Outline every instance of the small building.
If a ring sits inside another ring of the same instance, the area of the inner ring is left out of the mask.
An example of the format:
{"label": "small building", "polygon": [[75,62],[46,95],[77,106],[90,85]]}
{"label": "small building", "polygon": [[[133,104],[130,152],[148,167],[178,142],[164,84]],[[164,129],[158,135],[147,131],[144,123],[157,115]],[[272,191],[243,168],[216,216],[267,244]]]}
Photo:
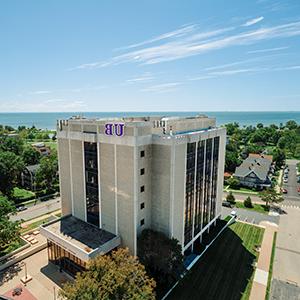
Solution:
{"label": "small building", "polygon": [[29,190],[34,190],[35,188],[35,176],[38,169],[40,165],[38,164],[34,164],[36,165],[30,165],[25,167],[21,174],[21,186]]}
{"label": "small building", "polygon": [[274,168],[272,164],[272,156],[268,155],[256,154],[250,153],[248,157],[244,160],[240,166],[236,168],[234,175],[235,178],[239,180],[241,186],[252,188],[262,189],[267,187],[271,187],[272,183],[271,180],[271,176],[274,172]]}
{"label": "small building", "polygon": [[33,145],[31,146],[43,156],[47,156],[50,155],[51,152],[49,147],[48,147],[42,142],[40,142],[38,143],[31,144]]}

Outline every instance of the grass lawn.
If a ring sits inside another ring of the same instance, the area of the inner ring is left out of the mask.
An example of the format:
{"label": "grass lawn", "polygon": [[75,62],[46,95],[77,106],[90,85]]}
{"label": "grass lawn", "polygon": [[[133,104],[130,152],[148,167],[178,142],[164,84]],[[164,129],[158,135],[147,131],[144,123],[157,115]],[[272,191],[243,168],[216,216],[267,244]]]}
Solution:
{"label": "grass lawn", "polygon": [[25,241],[19,238],[17,241],[11,242],[9,246],[7,248],[0,252],[0,259],[3,255],[4,256],[25,245]]}
{"label": "grass lawn", "polygon": [[51,150],[57,150],[57,142],[53,141],[49,141],[51,142],[45,142],[45,145],[49,147],[50,147]]}
{"label": "grass lawn", "polygon": [[18,200],[23,201],[29,200],[35,198],[35,194],[34,192],[23,189],[16,187],[15,187],[13,191],[13,197]]}
{"label": "grass lawn", "polygon": [[234,189],[228,186],[225,190],[227,192],[239,193],[244,194],[257,195],[260,193],[256,191],[251,190],[253,189],[244,188],[246,187],[241,187],[238,189]]}
{"label": "grass lawn", "polygon": [[32,223],[26,226],[28,227],[24,228],[21,228],[21,234],[25,234],[24,233],[39,227],[39,226],[43,224],[51,221],[52,219],[53,221],[53,217],[49,216],[50,217],[47,217]]}
{"label": "grass lawn", "polygon": [[228,227],[216,241],[198,261],[172,292],[168,298],[169,300],[202,299],[210,300],[233,299],[241,299],[245,300],[249,298],[254,274],[253,262],[257,261],[258,254],[255,250],[255,245],[260,245],[263,237],[264,229],[251,225],[238,222]]}
{"label": "grass lawn", "polygon": [[251,208],[245,207],[243,202],[236,201],[238,202],[235,203],[235,207],[249,210],[254,211],[261,213],[268,214],[269,210],[266,206],[267,205],[257,204],[251,204],[254,206]]}
{"label": "grass lawn", "polygon": [[267,287],[266,295],[265,300],[269,300],[271,285],[273,269],[273,264],[275,255],[276,241],[277,236],[277,232],[274,233],[273,242],[272,251],[270,264],[269,271]]}

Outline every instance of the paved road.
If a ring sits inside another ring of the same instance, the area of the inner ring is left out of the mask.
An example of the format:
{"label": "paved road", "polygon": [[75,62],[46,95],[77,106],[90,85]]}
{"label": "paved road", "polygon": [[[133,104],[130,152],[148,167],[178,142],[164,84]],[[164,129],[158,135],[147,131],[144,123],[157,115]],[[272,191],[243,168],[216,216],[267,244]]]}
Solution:
{"label": "paved road", "polygon": [[233,210],[237,212],[237,216],[239,220],[249,222],[254,224],[258,224],[263,221],[267,221],[272,222],[278,224],[279,222],[279,216],[272,216],[265,214],[259,213],[254,211],[250,211],[245,209],[233,208],[222,207],[222,211],[221,214],[222,218],[224,218],[231,213],[232,209]]}
{"label": "paved road", "polygon": [[289,167],[289,182],[283,186],[288,190],[288,194],[284,196],[285,200],[281,205],[285,213],[280,216],[279,230],[277,236],[274,264],[272,286],[271,299],[277,300],[296,299],[300,299],[300,221],[300,197],[297,191],[298,185],[296,175],[296,165],[297,161],[291,160],[287,161]]}
{"label": "paved road", "polygon": [[287,160],[287,163],[289,167],[289,171],[288,182],[289,183],[283,184],[283,187],[287,189],[288,193],[284,196],[285,200],[282,204],[283,207],[290,207],[295,206],[300,207],[300,197],[297,190],[300,185],[297,181],[296,168],[297,160]]}
{"label": "paved road", "polygon": [[17,214],[10,217],[11,220],[29,220],[35,218],[44,214],[52,212],[61,208],[60,196],[56,198],[42,202],[30,207],[26,210],[18,213]]}

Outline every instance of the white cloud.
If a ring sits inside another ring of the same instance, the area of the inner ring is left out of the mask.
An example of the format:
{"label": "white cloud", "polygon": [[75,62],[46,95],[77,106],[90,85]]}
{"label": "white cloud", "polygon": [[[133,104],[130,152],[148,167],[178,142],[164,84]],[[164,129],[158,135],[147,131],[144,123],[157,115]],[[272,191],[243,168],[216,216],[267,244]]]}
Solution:
{"label": "white cloud", "polygon": [[264,18],[265,17],[261,16],[256,18],[255,18],[247,21],[247,22],[242,25],[243,26],[247,27],[258,23],[262,21]]}
{"label": "white cloud", "polygon": [[290,48],[287,46],[284,47],[278,47],[263,49],[261,49],[249,51],[246,53],[251,54],[262,53],[271,52],[283,50]]}
{"label": "white cloud", "polygon": [[215,78],[216,78],[216,76],[210,75],[204,75],[202,76],[192,77],[187,80],[191,80],[190,81],[205,80]]}
{"label": "white cloud", "polygon": [[145,73],[139,76],[129,79],[126,80],[126,83],[129,84],[145,82],[148,82],[154,80],[154,76],[147,72],[148,73]]}
{"label": "white cloud", "polygon": [[51,91],[45,90],[40,90],[36,91],[30,92],[30,94],[39,95],[43,94],[47,94],[51,93]]}
{"label": "white cloud", "polygon": [[217,76],[235,75],[237,74],[244,73],[255,73],[266,69],[260,68],[247,68],[245,69],[237,69],[227,70],[211,72],[210,74]]}
{"label": "white cloud", "polygon": [[84,64],[72,69],[89,68],[100,68],[104,66],[115,65],[126,63],[151,64],[156,64],[169,61],[172,61],[209,52],[236,46],[249,45],[264,41],[271,40],[277,38],[285,38],[300,35],[300,22],[294,22],[290,23],[286,23],[281,25],[266,27],[254,30],[248,30],[247,26],[243,32],[232,33],[228,34],[228,32],[234,28],[230,28],[215,30],[208,32],[195,32],[194,30],[182,36],[175,36],[175,38],[169,41],[159,39],[160,43],[157,45],[148,46],[137,50],[129,51],[123,54],[116,56],[105,62],[97,62],[88,64]]}
{"label": "white cloud", "polygon": [[197,26],[196,24],[192,24],[190,25],[184,26],[176,30],[163,34],[148,40],[138,43],[123,47],[116,49],[117,50],[125,50],[135,48],[149,44],[159,41],[171,38],[177,37],[181,37],[195,30]]}
{"label": "white cloud", "polygon": [[68,111],[72,112],[77,111],[86,111],[88,107],[86,103],[82,100],[55,99],[49,99],[44,101],[14,101],[4,102],[0,101],[0,111],[7,112],[12,112],[10,111],[19,112],[42,112],[63,111]]}
{"label": "white cloud", "polygon": [[174,91],[176,90],[178,86],[182,85],[182,83],[180,82],[170,82],[172,83],[167,83],[155,85],[150,86],[143,89],[142,90],[142,91],[147,92],[161,93],[166,92]]}

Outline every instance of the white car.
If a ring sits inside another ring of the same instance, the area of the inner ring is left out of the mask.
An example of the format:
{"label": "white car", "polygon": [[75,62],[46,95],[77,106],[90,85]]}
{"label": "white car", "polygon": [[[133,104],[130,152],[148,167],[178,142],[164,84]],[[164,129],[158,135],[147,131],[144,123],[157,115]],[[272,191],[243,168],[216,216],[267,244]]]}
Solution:
{"label": "white car", "polygon": [[283,183],[288,183],[288,178],[284,178],[283,181]]}
{"label": "white car", "polygon": [[231,216],[236,217],[237,217],[237,212],[233,210],[232,212],[231,210]]}

